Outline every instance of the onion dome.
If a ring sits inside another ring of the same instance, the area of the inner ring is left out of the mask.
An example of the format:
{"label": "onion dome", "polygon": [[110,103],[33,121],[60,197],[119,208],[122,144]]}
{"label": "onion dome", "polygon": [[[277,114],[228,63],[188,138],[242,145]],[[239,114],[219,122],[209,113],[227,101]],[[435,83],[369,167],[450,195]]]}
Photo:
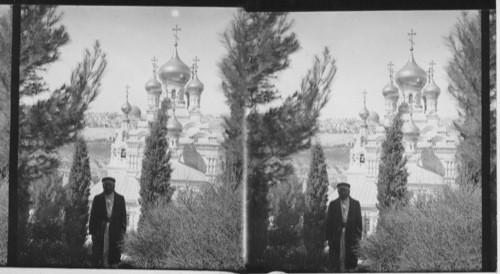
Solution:
{"label": "onion dome", "polygon": [[153,73],[153,75],[149,81],[147,83],[146,81],[145,87],[146,91],[157,91],[161,92],[161,83],[157,80],[155,75]]}
{"label": "onion dome", "polygon": [[132,106],[129,104],[128,99],[121,107],[122,112],[126,115],[127,115],[131,112]]}
{"label": "onion dome", "polygon": [[423,94],[428,97],[437,96],[439,95],[441,91],[440,89],[435,83],[433,78],[431,78],[431,81],[425,86],[423,90]]}
{"label": "onion dome", "polygon": [[366,107],[365,105],[363,108],[363,109],[360,110],[359,115],[362,120],[366,120],[368,117],[370,113],[369,112],[367,108]]}
{"label": "onion dome", "polygon": [[164,82],[167,81],[171,81],[183,83],[185,84],[190,79],[191,73],[190,68],[183,62],[181,60],[178,55],[176,47],[174,54],[171,59],[160,68],[159,72],[159,76],[160,80]]}
{"label": "onion dome", "polygon": [[131,116],[137,118],[141,118],[142,113],[141,112],[140,108],[136,106],[132,106],[130,113]]}
{"label": "onion dome", "polygon": [[177,119],[174,112],[174,114],[170,117],[169,118],[167,124],[167,132],[173,134],[180,134],[182,130],[182,125]]}
{"label": "onion dome", "polygon": [[380,120],[378,113],[374,111],[369,111],[368,121],[378,124]]}
{"label": "onion dome", "polygon": [[420,67],[419,67],[415,61],[412,53],[409,60],[405,66],[399,70],[396,74],[396,82],[400,87],[409,86],[421,89],[427,81],[427,73]]}
{"label": "onion dome", "polygon": [[392,81],[391,81],[382,89],[382,93],[384,97],[389,97],[387,96],[394,97],[398,97],[399,95],[398,88],[394,85]]}
{"label": "onion dome", "polygon": [[420,130],[414,123],[412,118],[410,118],[410,120],[404,123],[402,127],[402,132],[406,135],[417,136],[420,134]]}
{"label": "onion dome", "polygon": [[204,86],[202,82],[198,79],[197,75],[187,83],[186,88],[187,92],[191,95],[199,95],[203,92],[204,88]]}

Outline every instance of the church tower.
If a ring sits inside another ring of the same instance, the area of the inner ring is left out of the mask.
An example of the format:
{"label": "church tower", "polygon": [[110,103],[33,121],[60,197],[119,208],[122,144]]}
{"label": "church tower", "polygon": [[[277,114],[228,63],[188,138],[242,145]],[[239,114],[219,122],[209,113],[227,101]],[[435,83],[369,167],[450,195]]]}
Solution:
{"label": "church tower", "polygon": [[429,120],[434,120],[438,118],[437,113],[437,101],[441,91],[434,81],[434,67],[435,63],[431,60],[429,71],[429,79],[428,84],[424,87],[423,91],[424,105],[424,110],[426,115]]}
{"label": "church tower", "polygon": [[200,121],[201,119],[200,106],[201,94],[204,90],[204,86],[202,82],[198,78],[198,72],[197,74],[198,67],[197,62],[200,60],[196,57],[195,57],[193,66],[192,79],[187,83],[186,87],[186,91],[188,95],[189,100],[188,104],[188,108],[190,115],[191,119],[194,120]]}
{"label": "church tower", "polygon": [[154,56],[152,60],[153,68],[153,74],[150,80],[146,83],[145,88],[147,92],[147,121],[151,123],[154,119],[154,116],[159,107],[159,102],[162,88],[160,83],[157,79],[157,60]]}

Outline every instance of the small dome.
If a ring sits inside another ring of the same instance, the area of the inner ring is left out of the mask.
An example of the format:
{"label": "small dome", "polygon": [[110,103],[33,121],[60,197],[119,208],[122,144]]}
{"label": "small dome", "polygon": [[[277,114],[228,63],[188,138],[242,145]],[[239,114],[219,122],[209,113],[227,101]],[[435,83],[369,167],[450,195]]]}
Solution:
{"label": "small dome", "polygon": [[380,120],[378,113],[374,111],[370,111],[369,113],[368,120],[371,122],[378,124]]}
{"label": "small dome", "polygon": [[180,134],[182,130],[182,124],[179,122],[174,114],[170,117],[169,118],[167,124],[167,132],[169,133],[176,134]]}
{"label": "small dome", "polygon": [[439,95],[441,91],[440,89],[435,83],[433,78],[432,77],[430,82],[425,86],[423,90],[423,94],[426,96],[437,96]]}
{"label": "small dome", "polygon": [[402,128],[402,132],[407,135],[417,136],[420,134],[420,130],[415,124],[413,121],[413,119],[410,119],[410,120],[404,123]]}
{"label": "small dome", "polygon": [[396,77],[396,82],[400,87],[409,86],[421,89],[427,81],[427,73],[420,67],[419,67],[415,61],[412,53],[409,60],[406,65],[397,72]]}
{"label": "small dome", "polygon": [[141,118],[142,113],[141,112],[140,108],[136,106],[132,106],[130,113],[131,116],[137,118]]}
{"label": "small dome", "polygon": [[146,91],[157,91],[161,92],[161,84],[156,78],[154,74],[151,79],[145,84],[145,87]]}
{"label": "small dome", "polygon": [[121,107],[122,112],[127,115],[128,114],[130,113],[132,108],[130,104],[129,104],[127,100]]}
{"label": "small dome", "polygon": [[360,110],[359,115],[361,119],[366,120],[368,117],[370,113],[369,112],[367,108],[366,107],[365,105],[363,108],[363,109]]}
{"label": "small dome", "polygon": [[399,95],[398,88],[394,85],[392,81],[386,85],[382,90],[382,93],[384,97],[390,96],[393,97],[398,97]]}
{"label": "small dome", "polygon": [[190,79],[191,75],[191,70],[184,62],[183,63],[179,57],[176,49],[171,59],[160,68],[159,73],[159,78],[162,82],[169,81],[179,82],[185,84]]}
{"label": "small dome", "polygon": [[197,76],[195,76],[195,78],[189,81],[186,86],[186,89],[189,94],[192,95],[195,93],[198,95],[202,93],[204,89],[204,87],[203,83],[199,80]]}

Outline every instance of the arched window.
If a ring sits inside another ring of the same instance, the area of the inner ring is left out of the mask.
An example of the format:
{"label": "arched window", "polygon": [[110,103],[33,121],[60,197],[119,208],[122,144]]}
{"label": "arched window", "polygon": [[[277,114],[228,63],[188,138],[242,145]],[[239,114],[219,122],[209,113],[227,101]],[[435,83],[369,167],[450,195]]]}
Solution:
{"label": "arched window", "polygon": [[360,156],[360,163],[365,163],[365,157],[363,153],[361,153]]}
{"label": "arched window", "polygon": [[410,104],[410,106],[413,102],[413,94],[410,93],[408,99],[408,104]]}
{"label": "arched window", "polygon": [[426,113],[427,105],[427,100],[425,96],[422,97],[423,101],[424,105],[423,103],[424,113]]}
{"label": "arched window", "polygon": [[125,148],[122,148],[121,151],[121,158],[126,158],[126,152]]}

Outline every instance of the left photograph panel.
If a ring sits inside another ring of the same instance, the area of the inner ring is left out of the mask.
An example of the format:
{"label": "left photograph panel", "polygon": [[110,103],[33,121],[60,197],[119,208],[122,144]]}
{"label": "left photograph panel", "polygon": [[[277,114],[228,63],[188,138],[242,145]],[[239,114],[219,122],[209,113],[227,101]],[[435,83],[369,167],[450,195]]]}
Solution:
{"label": "left photograph panel", "polygon": [[12,40],[12,10],[10,5],[0,5],[0,266],[5,266],[7,262],[8,226],[8,205],[9,199],[8,195],[9,187],[8,183],[10,136],[11,102],[10,96],[11,88],[11,62]]}
{"label": "left photograph panel", "polygon": [[19,140],[17,266],[39,267],[116,268],[242,270],[242,187],[224,174],[223,117],[230,111],[220,87],[219,63],[226,50],[219,38],[236,9],[206,8],[152,7],[21,6]]}

